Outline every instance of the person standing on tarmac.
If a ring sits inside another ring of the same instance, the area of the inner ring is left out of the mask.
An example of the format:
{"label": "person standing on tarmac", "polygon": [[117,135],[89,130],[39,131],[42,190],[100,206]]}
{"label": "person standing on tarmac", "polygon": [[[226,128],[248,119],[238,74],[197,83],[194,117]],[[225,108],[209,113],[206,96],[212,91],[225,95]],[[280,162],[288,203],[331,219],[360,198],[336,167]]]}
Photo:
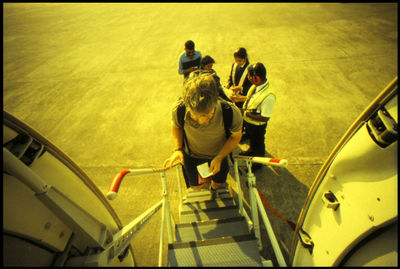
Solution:
{"label": "person standing on tarmac", "polygon": [[242,109],[244,103],[246,99],[247,92],[252,85],[251,81],[247,77],[248,70],[247,69],[250,64],[248,58],[246,49],[241,47],[236,50],[233,55],[235,63],[232,64],[230,75],[227,83],[226,88],[231,90],[230,99],[235,103],[238,108]]}
{"label": "person standing on tarmac", "polygon": [[217,86],[219,97],[229,102],[232,102],[226,95],[224,91],[220,82],[220,79],[216,72],[213,68],[215,61],[211,56],[207,55],[201,59],[200,64],[200,69],[194,71],[190,73],[189,77],[193,77],[198,76],[202,74],[206,74],[210,75],[215,79]]}
{"label": "person standing on tarmac", "polygon": [[187,79],[190,73],[198,69],[200,65],[200,61],[202,57],[201,52],[197,50],[195,50],[195,45],[193,41],[189,40],[185,42],[185,51],[179,56],[178,67],[178,73],[184,76],[184,79]]}
{"label": "person standing on tarmac", "polygon": [[[244,113],[243,114],[244,125],[250,140],[250,147],[248,151],[240,153],[239,155],[265,157],[265,135],[268,122],[272,115],[272,113],[276,99],[276,95],[271,87],[266,75],[266,69],[262,63],[257,63],[249,66],[248,71],[248,78],[254,85],[249,89],[246,100],[243,106]],[[253,170],[261,169],[261,164],[253,164]]]}
{"label": "person standing on tarmac", "polygon": [[[187,184],[197,190],[203,189],[204,185],[197,170],[197,166],[206,162],[209,164],[209,171],[212,172],[210,189],[212,193],[212,198],[216,198],[216,190],[226,181],[229,170],[229,166],[227,157],[237,146],[241,138],[242,122],[242,117],[238,108],[232,103],[225,102],[218,97],[217,86],[213,77],[205,74],[190,78],[189,77],[184,86],[183,98],[179,100],[173,107],[172,112],[172,131],[173,141],[175,148],[173,153],[163,164],[164,167],[170,167],[178,162],[183,163],[183,173]],[[226,111],[230,111],[230,125],[226,128],[225,121]],[[182,121],[179,120],[181,114]]]}

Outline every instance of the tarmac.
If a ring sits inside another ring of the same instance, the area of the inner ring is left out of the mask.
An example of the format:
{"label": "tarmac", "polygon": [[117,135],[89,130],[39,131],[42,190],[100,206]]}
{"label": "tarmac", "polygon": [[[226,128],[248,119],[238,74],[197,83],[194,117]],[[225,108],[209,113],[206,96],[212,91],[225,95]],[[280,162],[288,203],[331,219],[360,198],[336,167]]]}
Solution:
{"label": "tarmac", "polygon": [[[239,46],[247,49],[251,63],[262,62],[266,66],[268,79],[277,93],[277,101],[266,134],[267,156],[288,159],[288,169],[264,167],[256,172],[257,186],[278,211],[296,223],[308,191],[325,160],[346,131],[364,109],[398,73],[398,3],[112,3],[3,3],[3,109],[25,122],[51,141],[75,161],[105,194],[114,175],[125,168],[160,167],[173,151],[171,131],[171,105],[182,93],[182,77],[178,73],[178,58],[187,40],[193,40],[202,54],[212,56],[216,61],[214,68],[224,84],[227,80],[235,51]],[[126,177],[116,199],[110,202],[125,226],[161,199],[161,184],[159,175]],[[158,258],[161,214],[157,213],[132,241],[136,266],[157,266]],[[269,213],[269,217],[287,262],[294,233],[286,222]],[[178,222],[178,205],[176,175],[172,169],[167,175],[173,219]],[[264,249],[261,254],[268,259],[274,259],[267,239],[263,234]],[[240,178],[246,195],[244,172]],[[166,252],[162,263],[167,266]]]}

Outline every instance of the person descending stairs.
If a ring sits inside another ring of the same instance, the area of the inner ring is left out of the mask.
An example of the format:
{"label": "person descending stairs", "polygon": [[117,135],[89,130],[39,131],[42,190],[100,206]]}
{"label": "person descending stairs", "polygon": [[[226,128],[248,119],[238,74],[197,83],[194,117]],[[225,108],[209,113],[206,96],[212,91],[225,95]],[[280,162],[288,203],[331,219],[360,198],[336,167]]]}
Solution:
{"label": "person descending stairs", "polygon": [[184,199],[179,211],[180,223],[175,225],[175,231],[176,241],[168,246],[168,267],[185,266],[210,266],[215,267],[238,266],[263,266],[263,262],[258,249],[257,240],[252,231],[250,233],[245,217],[241,216],[237,205],[226,188],[221,188],[216,191],[218,192],[214,200],[211,191],[204,190],[189,192]]}

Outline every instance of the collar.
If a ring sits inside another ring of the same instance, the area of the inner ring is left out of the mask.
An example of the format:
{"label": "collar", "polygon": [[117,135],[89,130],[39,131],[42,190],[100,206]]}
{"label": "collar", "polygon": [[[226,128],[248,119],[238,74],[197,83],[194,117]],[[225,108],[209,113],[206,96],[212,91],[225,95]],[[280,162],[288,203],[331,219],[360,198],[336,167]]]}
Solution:
{"label": "collar", "polygon": [[268,81],[267,79],[265,82],[266,83],[264,83],[260,85],[256,86],[256,88],[255,92],[258,92],[262,90],[267,87],[268,87],[269,82]]}
{"label": "collar", "polygon": [[[193,56],[193,57],[196,56],[196,51],[195,49]],[[189,57],[187,54],[185,50],[185,55],[188,59]]]}
{"label": "collar", "polygon": [[208,126],[211,122],[215,121],[215,118],[219,116],[218,115],[222,113],[222,110],[221,105],[219,100],[218,99],[217,104],[215,108],[215,111],[212,117],[208,123],[204,125],[201,125],[194,120],[190,117],[190,113],[188,109],[187,108],[185,112],[185,116],[184,118],[185,122],[189,122],[191,126],[195,127],[197,128],[202,126],[204,127]]}

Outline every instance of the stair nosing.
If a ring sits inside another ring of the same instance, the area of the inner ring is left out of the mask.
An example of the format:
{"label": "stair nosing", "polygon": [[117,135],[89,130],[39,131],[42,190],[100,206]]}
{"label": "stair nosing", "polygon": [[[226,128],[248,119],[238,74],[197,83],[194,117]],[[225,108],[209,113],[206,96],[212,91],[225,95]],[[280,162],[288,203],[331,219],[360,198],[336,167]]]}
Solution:
{"label": "stair nosing", "polygon": [[205,246],[214,245],[218,245],[231,243],[235,243],[245,241],[252,241],[252,240],[256,241],[256,236],[255,238],[254,234],[249,233],[251,234],[238,235],[234,236],[229,236],[218,238],[214,238],[210,239],[193,241],[181,242],[177,242],[170,244],[168,244],[168,250],[184,248],[189,248]]}
{"label": "stair nosing", "polygon": [[[203,193],[198,195],[189,195],[191,196],[187,195],[185,197],[186,199],[191,198],[196,198],[203,197],[211,194],[210,193],[209,191],[203,191]],[[222,191],[224,192],[218,192],[219,195],[226,194],[231,194],[227,191]]]}
{"label": "stair nosing", "polygon": [[213,200],[211,199],[207,200],[193,201],[190,202],[188,201],[182,203],[183,205],[192,204],[199,203],[203,203],[211,201],[218,201],[218,198],[221,202],[222,201],[232,200],[234,198],[230,197],[221,197],[223,198],[218,197],[217,198]]}
{"label": "stair nosing", "polygon": [[196,221],[188,223],[183,223],[175,224],[175,227],[178,228],[182,228],[189,227],[206,225],[215,224],[219,224],[233,222],[238,222],[246,219],[242,216],[237,216],[239,217],[235,217],[220,219],[216,219],[200,221]]}
{"label": "stair nosing", "polygon": [[185,211],[181,211],[180,213],[181,215],[196,214],[204,212],[217,211],[229,210],[234,209],[238,209],[238,206],[236,205],[232,205],[234,206],[218,207],[212,208],[198,209]]}

